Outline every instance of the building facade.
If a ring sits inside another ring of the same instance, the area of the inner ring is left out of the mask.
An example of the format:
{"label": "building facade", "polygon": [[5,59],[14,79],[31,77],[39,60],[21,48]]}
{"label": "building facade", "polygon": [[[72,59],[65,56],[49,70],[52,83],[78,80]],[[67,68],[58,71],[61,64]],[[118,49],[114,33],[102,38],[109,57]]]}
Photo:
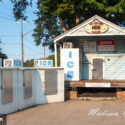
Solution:
{"label": "building facade", "polygon": [[[78,55],[82,55],[78,60],[79,63],[76,65],[79,65],[79,71],[78,76],[79,74],[79,79],[77,79],[77,81],[82,80],[125,80],[125,30],[122,28],[100,17],[96,15],[91,18],[75,27],[67,32],[59,36],[54,39],[55,49],[55,62],[57,62],[57,45],[60,45],[60,48],[65,51],[65,50],[78,49],[80,54]],[[63,64],[64,59],[62,59],[63,56],[61,55],[61,61],[59,61]],[[71,68],[72,67],[76,64],[72,63],[70,63]],[[62,65],[60,66],[63,66],[65,71],[65,67],[66,66]],[[65,73],[65,75],[69,75],[66,72]],[[72,80],[73,78],[69,80],[73,81]],[[67,53],[68,55],[69,57],[69,53]],[[76,77],[74,76],[73,76],[71,77]]]}

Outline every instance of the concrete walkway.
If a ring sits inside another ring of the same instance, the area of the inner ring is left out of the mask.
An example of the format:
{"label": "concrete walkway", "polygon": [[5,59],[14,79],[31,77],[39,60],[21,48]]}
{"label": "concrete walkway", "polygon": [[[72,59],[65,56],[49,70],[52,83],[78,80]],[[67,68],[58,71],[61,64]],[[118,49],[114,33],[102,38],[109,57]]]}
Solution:
{"label": "concrete walkway", "polygon": [[89,101],[75,100],[73,101],[69,101],[60,103],[48,104],[39,106],[22,111],[12,114],[8,115],[7,120],[7,125],[125,125],[125,101]]}

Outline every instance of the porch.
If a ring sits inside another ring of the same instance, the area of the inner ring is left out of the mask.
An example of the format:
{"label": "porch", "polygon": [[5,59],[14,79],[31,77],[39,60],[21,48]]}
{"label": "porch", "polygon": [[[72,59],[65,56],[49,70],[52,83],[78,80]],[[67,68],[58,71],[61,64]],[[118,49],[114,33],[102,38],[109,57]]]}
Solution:
{"label": "porch", "polygon": [[[105,82],[106,84],[109,83],[110,83],[110,86],[107,88],[125,88],[125,80],[107,80],[101,79],[103,80],[87,80],[73,81],[65,81],[65,85],[66,89],[68,87],[74,88],[79,87],[83,87],[87,88],[86,83],[95,83],[96,84],[95,88],[96,86],[97,88],[97,84],[99,88],[105,88],[105,84],[104,86]],[[101,84],[102,82],[103,84],[104,85],[99,86],[99,84]],[[92,86],[93,88],[94,86],[95,85]]]}

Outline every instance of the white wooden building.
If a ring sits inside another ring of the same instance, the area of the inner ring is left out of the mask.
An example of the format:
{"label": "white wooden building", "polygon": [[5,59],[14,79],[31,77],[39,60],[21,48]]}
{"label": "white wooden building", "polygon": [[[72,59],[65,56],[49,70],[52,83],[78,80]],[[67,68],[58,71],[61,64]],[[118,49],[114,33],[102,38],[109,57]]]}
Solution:
{"label": "white wooden building", "polygon": [[[80,83],[84,83],[83,86],[90,87],[88,86],[93,87],[94,85],[97,87],[117,87],[115,86],[125,87],[125,31],[123,28],[104,19],[99,16],[95,15],[86,21],[80,24],[68,31],[59,36],[58,36],[54,39],[55,55],[55,64],[57,67],[57,45],[60,45],[61,55],[60,57],[61,61],[61,66],[64,67],[65,77],[65,81],[70,81],[74,84],[80,82]],[[92,86],[93,80],[96,81]],[[118,85],[116,84],[119,83]]]}

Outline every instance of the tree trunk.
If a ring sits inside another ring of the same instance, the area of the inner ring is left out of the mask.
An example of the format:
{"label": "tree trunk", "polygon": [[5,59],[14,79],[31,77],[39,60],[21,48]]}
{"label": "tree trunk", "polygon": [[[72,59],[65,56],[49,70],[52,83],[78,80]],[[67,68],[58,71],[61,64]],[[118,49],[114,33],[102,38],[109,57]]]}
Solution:
{"label": "tree trunk", "polygon": [[76,17],[75,15],[76,19],[76,24],[77,26],[80,22],[80,19],[76,13]]}
{"label": "tree trunk", "polygon": [[68,29],[67,29],[61,16],[59,16],[59,20],[60,24],[61,27],[64,32],[68,31]]}

